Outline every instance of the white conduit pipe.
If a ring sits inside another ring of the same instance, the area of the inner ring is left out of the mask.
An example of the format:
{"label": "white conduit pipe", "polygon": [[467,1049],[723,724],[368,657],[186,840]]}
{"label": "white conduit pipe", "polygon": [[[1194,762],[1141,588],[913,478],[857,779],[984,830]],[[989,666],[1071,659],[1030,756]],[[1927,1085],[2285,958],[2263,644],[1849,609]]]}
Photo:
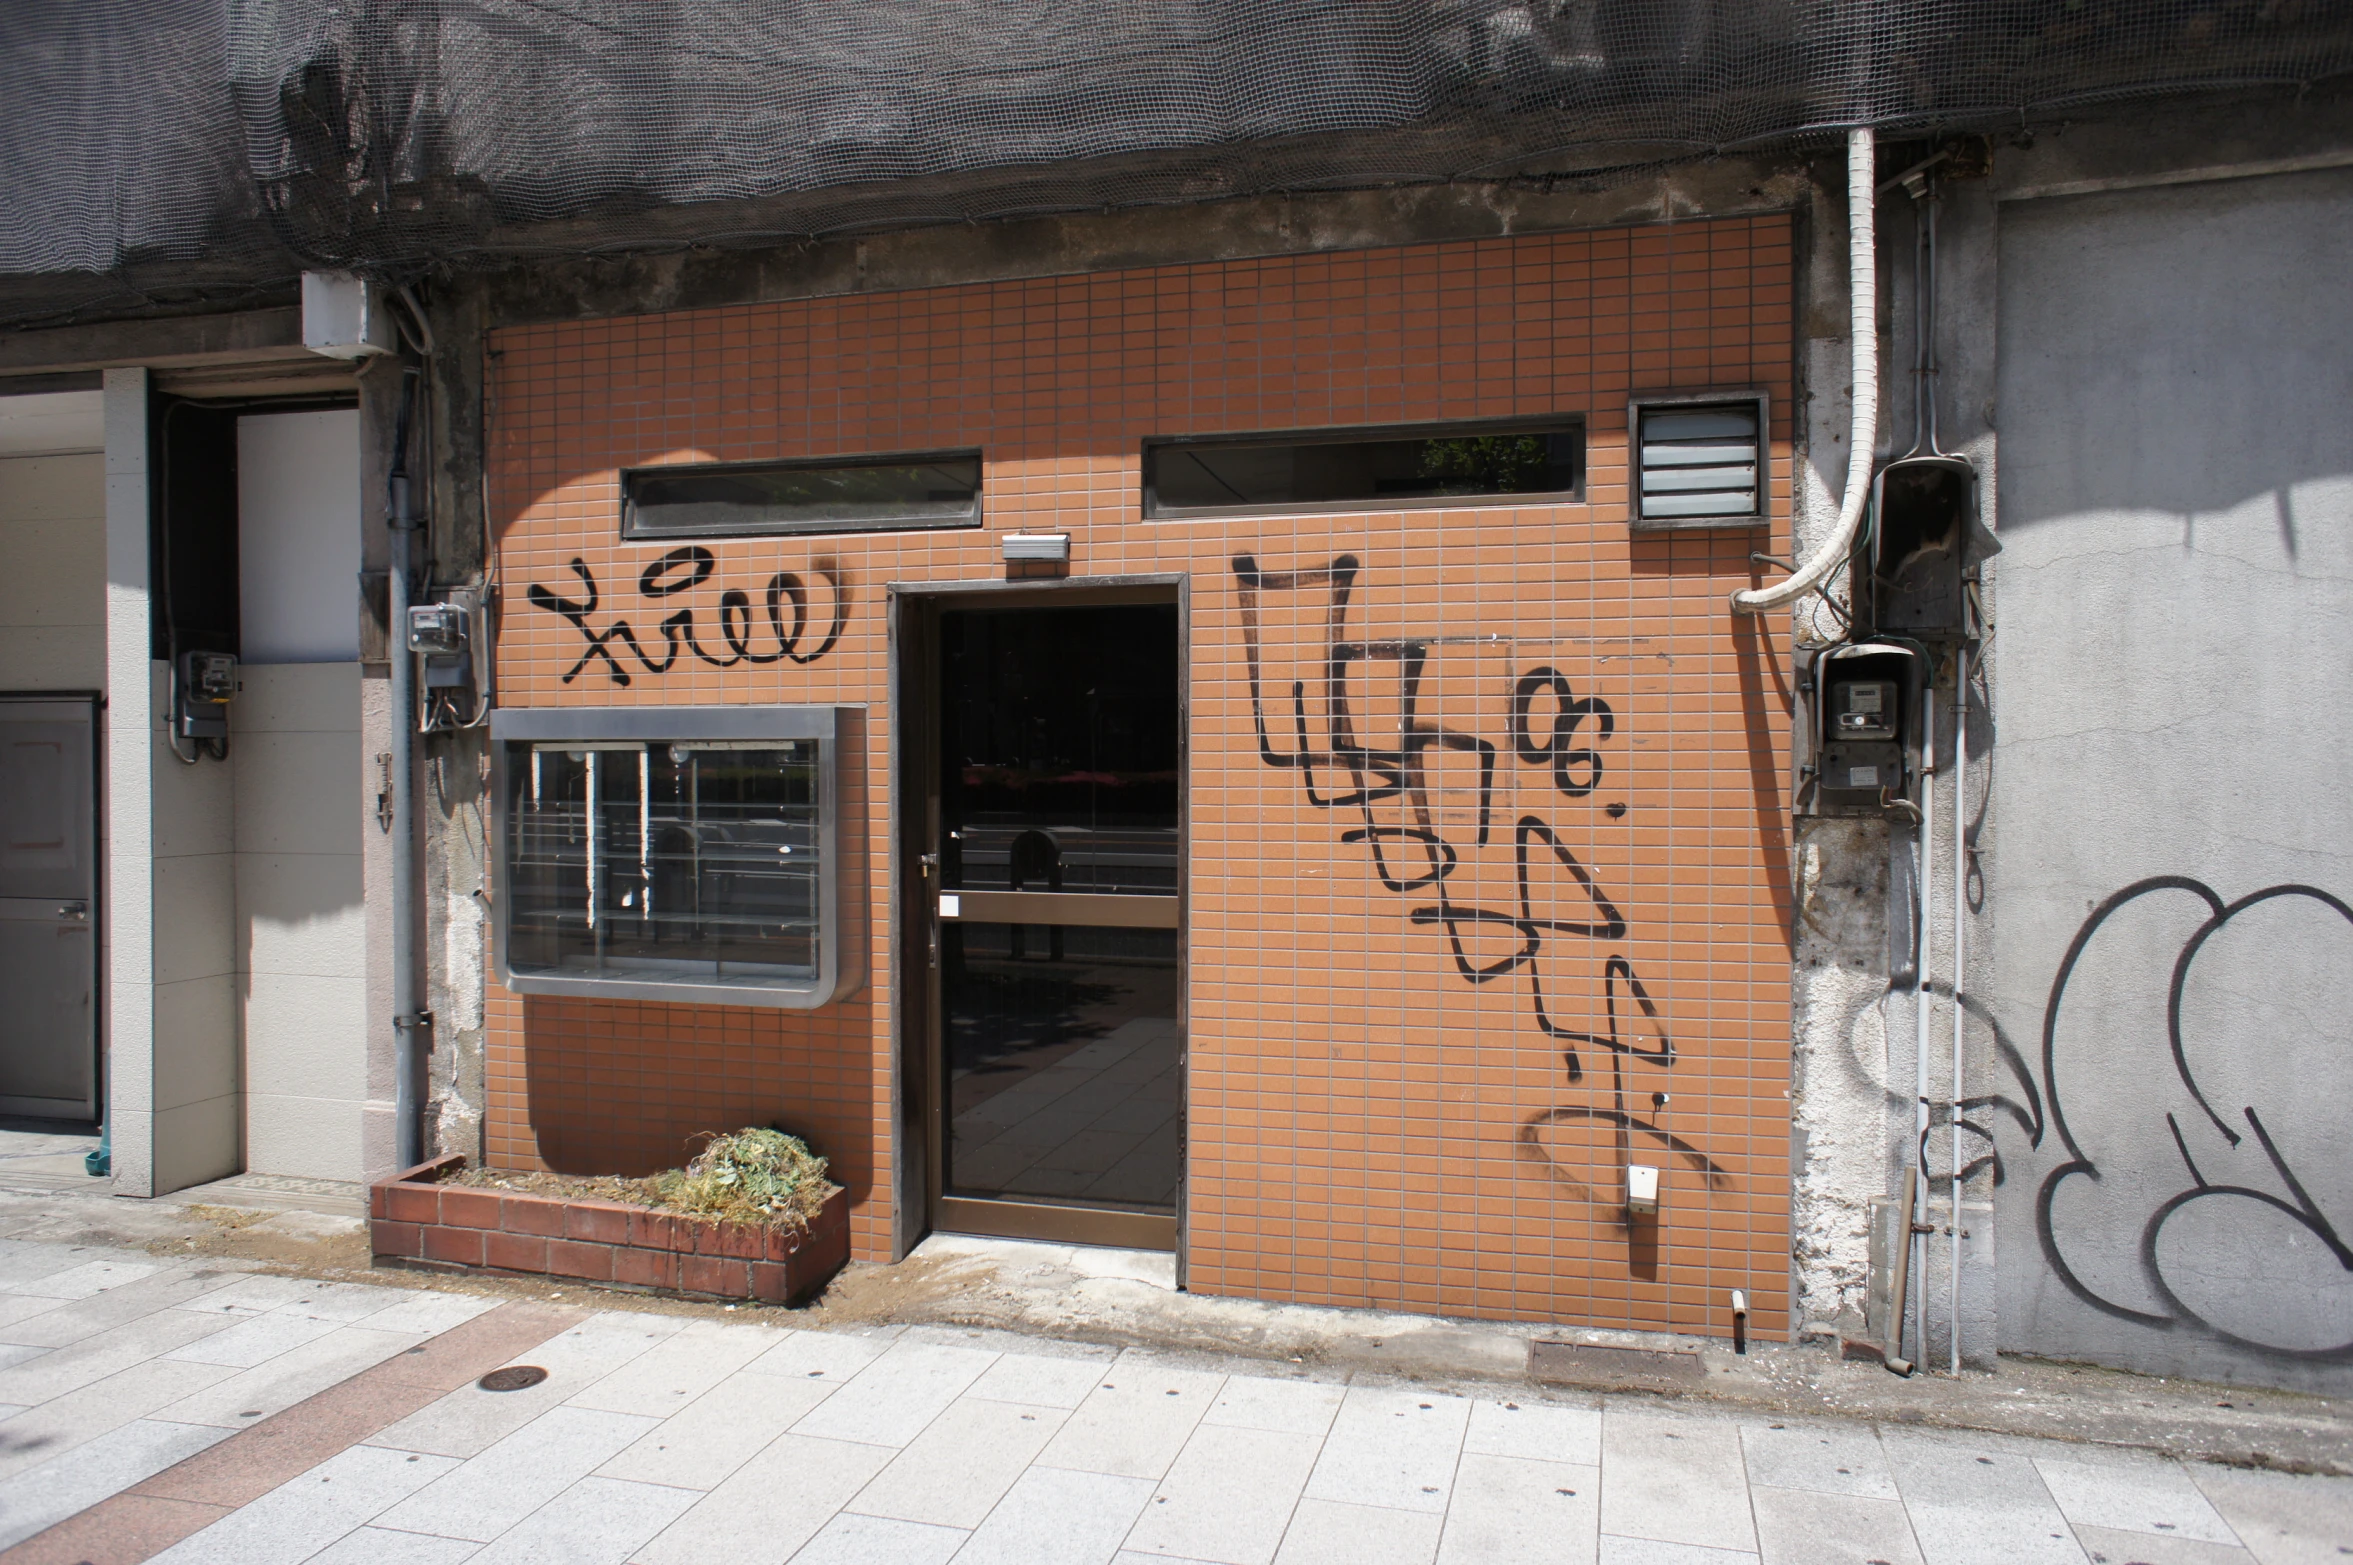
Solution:
{"label": "white conduit pipe", "polygon": [[1953,738],[1953,854],[1952,1013],[1950,1155],[1952,1177],[1949,1311],[1950,1371],[1957,1376],[1961,1371],[1961,1317],[1960,1296],[1963,1261],[1963,1218],[1961,1201],[1964,1173],[1961,1126],[1965,1093],[1965,1019],[1964,1004],[1967,844],[1966,789],[1969,652],[1965,641],[1956,654],[1955,732]]}
{"label": "white conduit pipe", "polygon": [[[1932,994],[1929,971],[1932,953],[1931,898],[1934,873],[1933,830],[1936,769],[1933,690],[1923,690],[1921,703],[1920,807],[1914,832],[1918,857],[1917,919],[1913,993],[1915,1029],[1915,1115],[1912,1163],[1916,1171],[1908,1217],[1919,1235],[1930,1216],[1928,1142],[1930,1127],[1928,1051],[1930,1047]],[[1923,1241],[1912,1248],[1914,1276],[1908,1283],[1911,1311],[1917,1324],[1914,1351],[1906,1356],[1916,1363],[1923,1362],[1929,1345],[1927,1284],[1930,1273],[1930,1246]],[[1897,1334],[1900,1346],[1903,1326],[1899,1320]]]}
{"label": "white conduit pipe", "polygon": [[1836,532],[1793,575],[1768,587],[1734,592],[1731,605],[1738,612],[1756,614],[1783,607],[1820,586],[1847,557],[1858,533],[1870,490],[1878,419],[1877,296],[1874,222],[1876,167],[1874,134],[1868,127],[1850,131],[1848,151],[1848,206],[1850,262],[1850,338],[1852,358],[1852,422],[1848,470]]}

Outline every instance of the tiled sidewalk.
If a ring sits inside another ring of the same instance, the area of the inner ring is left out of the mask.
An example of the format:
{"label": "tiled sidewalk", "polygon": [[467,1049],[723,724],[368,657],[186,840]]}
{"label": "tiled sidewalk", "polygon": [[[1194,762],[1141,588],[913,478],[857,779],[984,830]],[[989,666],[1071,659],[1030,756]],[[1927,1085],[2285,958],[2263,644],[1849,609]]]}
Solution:
{"label": "tiled sidewalk", "polygon": [[[819,1333],[656,1313],[592,1314],[403,1288],[307,1282],[62,1246],[0,1240],[0,1540],[7,1565],[131,1565],[135,1561],[348,1565],[706,1565],[996,1565],[1389,1565],[1595,1562],[1605,1565],[2040,1565],[2311,1565],[2353,1558],[2353,1481],[2194,1468],[2113,1449],[1833,1422],[1777,1422],[1652,1401],[1459,1395],[1397,1383],[1331,1383],[1264,1364],[1197,1361],[938,1328]],[[472,1377],[503,1361],[544,1366],[544,1384],[508,1394],[477,1390]]]}

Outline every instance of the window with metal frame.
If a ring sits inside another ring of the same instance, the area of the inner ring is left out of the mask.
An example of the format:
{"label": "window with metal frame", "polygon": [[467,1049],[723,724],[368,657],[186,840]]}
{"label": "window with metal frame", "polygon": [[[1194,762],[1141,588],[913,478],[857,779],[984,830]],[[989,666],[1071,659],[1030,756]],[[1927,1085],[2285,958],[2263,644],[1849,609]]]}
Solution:
{"label": "window with metal frame", "polygon": [[509,711],[494,714],[501,843],[500,956],[505,981],[520,991],[811,1007],[833,997],[842,956],[832,811],[832,708],[752,708],[752,722],[697,724],[692,710]]}
{"label": "window with metal frame", "polygon": [[1143,455],[1144,513],[1153,518],[1272,514],[1306,511],[1380,511],[1413,507],[1580,500],[1584,474],[1583,419],[1564,417],[1155,439],[1145,442]]}
{"label": "window with metal frame", "polygon": [[654,466],[622,473],[624,537],[644,538],[799,534],[979,527],[982,467],[978,451],[904,453],[805,461]]}

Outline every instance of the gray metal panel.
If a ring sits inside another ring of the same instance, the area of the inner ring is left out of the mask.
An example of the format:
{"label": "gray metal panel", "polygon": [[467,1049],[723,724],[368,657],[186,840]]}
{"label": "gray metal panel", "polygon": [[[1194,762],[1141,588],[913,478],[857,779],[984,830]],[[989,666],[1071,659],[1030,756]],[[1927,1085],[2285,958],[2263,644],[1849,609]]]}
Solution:
{"label": "gray metal panel", "polygon": [[95,702],[89,699],[0,699],[0,997],[0,1112],[88,1118],[97,1110],[97,842],[95,808]]}
{"label": "gray metal panel", "polygon": [[653,706],[590,708],[500,708],[492,714],[493,742],[540,740],[631,740],[832,739],[836,731],[836,709],[831,706],[732,706],[710,707]]}

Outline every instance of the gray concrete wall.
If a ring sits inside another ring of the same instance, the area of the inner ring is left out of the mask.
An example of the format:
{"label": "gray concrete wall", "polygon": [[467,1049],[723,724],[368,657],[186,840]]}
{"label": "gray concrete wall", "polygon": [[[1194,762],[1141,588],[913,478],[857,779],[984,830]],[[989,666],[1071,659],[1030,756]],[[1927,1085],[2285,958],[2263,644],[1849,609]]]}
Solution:
{"label": "gray concrete wall", "polygon": [[2012,1050],[1989,1084],[2002,1158],[2000,1336],[2003,1349],[2221,1379],[2353,1391],[2353,1160],[2341,1129],[2353,1079],[2353,792],[2345,784],[2347,702],[2353,688],[2353,348],[2343,265],[2353,250],[2353,173],[2339,168],[2005,201],[1999,223],[1999,496],[1997,751],[1990,798],[2000,846],[1985,868],[1990,942],[1982,1003]]}

